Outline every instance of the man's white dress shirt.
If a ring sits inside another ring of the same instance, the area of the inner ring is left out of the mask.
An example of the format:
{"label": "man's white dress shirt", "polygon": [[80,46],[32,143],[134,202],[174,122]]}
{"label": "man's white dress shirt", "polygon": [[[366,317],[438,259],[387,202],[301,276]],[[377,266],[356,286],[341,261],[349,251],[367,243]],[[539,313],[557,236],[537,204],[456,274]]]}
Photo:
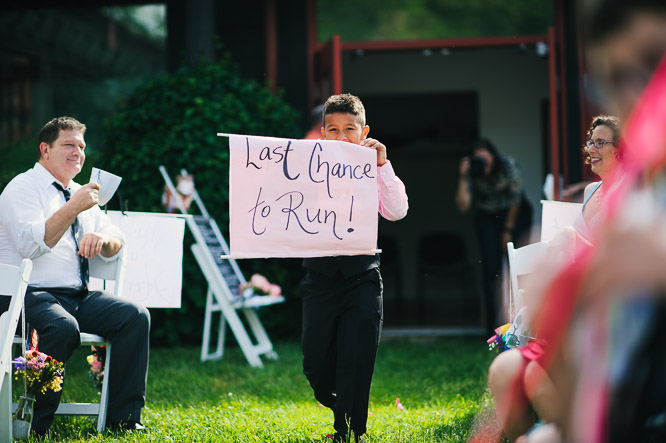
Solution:
{"label": "man's white dress shirt", "polygon": [[[29,285],[37,287],[76,287],[81,285],[78,256],[71,227],[51,249],[44,242],[46,221],[65,204],[64,194],[55,187],[53,182],[63,185],[46,169],[39,162],[33,168],[15,177],[5,188],[0,197],[0,263],[18,265],[24,257],[33,260],[33,269]],[[97,205],[79,214],[80,236],[92,232],[109,234],[125,244],[125,238],[121,231],[115,226]],[[82,186],[71,181],[68,188],[73,196]],[[101,256],[106,261],[114,260],[117,256],[108,258]]]}

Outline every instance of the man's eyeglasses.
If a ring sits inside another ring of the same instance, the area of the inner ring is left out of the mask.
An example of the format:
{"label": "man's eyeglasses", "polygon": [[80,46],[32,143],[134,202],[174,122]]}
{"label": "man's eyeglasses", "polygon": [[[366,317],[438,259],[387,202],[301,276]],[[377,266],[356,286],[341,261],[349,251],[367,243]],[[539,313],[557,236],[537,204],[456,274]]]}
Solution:
{"label": "man's eyeglasses", "polygon": [[591,148],[594,147],[598,149],[603,149],[604,145],[609,144],[613,145],[616,143],[612,141],[609,142],[601,140],[596,140],[596,141],[589,139],[591,140],[587,140],[585,144],[587,148]]}

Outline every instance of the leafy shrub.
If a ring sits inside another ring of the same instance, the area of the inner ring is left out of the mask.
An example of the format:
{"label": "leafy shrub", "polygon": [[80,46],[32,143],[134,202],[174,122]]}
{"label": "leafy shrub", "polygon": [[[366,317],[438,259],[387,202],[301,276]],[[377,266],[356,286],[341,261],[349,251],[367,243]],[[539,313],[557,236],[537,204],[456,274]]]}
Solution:
{"label": "leafy shrub", "polygon": [[[224,232],[228,226],[228,174],[229,160],[228,139],[215,136],[219,132],[298,138],[303,134],[298,124],[298,114],[266,89],[255,82],[241,78],[236,66],[226,58],[216,63],[200,63],[151,80],[138,88],[120,104],[119,108],[104,124],[104,139],[99,166],[123,177],[120,192],[130,211],[163,212],[161,197],[165,185],[157,167],[163,164],[173,177],[184,167],[194,176],[197,189],[209,212]],[[188,231],[185,238],[184,250],[182,308],[178,310],[152,310],[152,344],[171,345],[198,341],[201,337],[207,286],[189,247],[194,240]],[[294,298],[300,274],[300,263],[295,260],[249,260],[239,263],[247,277],[254,272],[259,272],[282,286],[289,301],[283,305],[263,310],[260,314],[272,337],[299,334],[300,301]]]}
{"label": "leafy shrub", "polygon": [[37,136],[33,140],[29,138],[20,139],[15,141],[4,143],[0,146],[0,193],[9,182],[18,174],[25,171],[33,166],[36,161],[38,149]]}

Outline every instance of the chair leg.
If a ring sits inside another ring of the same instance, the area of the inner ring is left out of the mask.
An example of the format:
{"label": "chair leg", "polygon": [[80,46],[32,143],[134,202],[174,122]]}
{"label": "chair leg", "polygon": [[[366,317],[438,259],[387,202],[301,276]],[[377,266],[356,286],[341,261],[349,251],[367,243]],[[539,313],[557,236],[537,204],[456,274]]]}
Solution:
{"label": "chair leg", "polygon": [[255,349],[258,354],[266,354],[270,359],[277,360],[277,354],[273,349],[272,343],[255,310],[251,308],[246,308],[242,310],[248,323],[257,342]]}
{"label": "chair leg", "polygon": [[110,371],[111,351],[112,346],[111,342],[106,342],[106,353],[104,367],[104,374],[100,399],[97,423],[97,430],[99,434],[103,433],[106,425],[106,421],[108,401],[108,388]]}
{"label": "chair leg", "polygon": [[215,355],[218,355],[222,359],[224,352],[225,339],[226,329],[226,323],[225,318],[222,312],[220,310],[219,314],[220,316],[218,332],[218,338],[216,351]]}
{"label": "chair leg", "polygon": [[[224,350],[225,324],[224,315],[218,302],[211,289],[208,289],[205,314],[201,353],[201,361],[204,362],[208,360],[218,359],[222,358]],[[210,348],[211,338],[213,326],[213,315],[219,312],[220,318],[217,341],[217,342],[215,351],[211,353]]]}
{"label": "chair leg", "polygon": [[2,378],[3,378],[0,390],[0,443],[12,443],[12,412],[11,395],[12,391],[11,384],[11,373],[3,370]]}
{"label": "chair leg", "polygon": [[264,367],[256,348],[246,330],[237,312],[230,304],[220,301],[220,306],[226,322],[234,334],[236,340],[244,354],[249,364],[254,367]]}

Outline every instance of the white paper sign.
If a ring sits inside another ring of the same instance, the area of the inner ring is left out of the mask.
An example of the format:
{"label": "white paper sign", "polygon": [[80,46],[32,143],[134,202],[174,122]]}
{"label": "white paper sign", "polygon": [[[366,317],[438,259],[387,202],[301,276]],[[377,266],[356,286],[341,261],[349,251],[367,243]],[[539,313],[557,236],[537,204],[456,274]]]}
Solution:
{"label": "white paper sign", "polygon": [[542,214],[541,241],[550,241],[556,236],[561,229],[567,226],[572,226],[577,217],[581,214],[582,208],[582,204],[578,203],[562,202],[558,201],[542,200]]}
{"label": "white paper sign", "polygon": [[[184,217],[168,214],[126,212],[127,216],[118,211],[107,211],[111,221],[122,230],[127,240],[125,262],[125,278],[123,292],[124,297],[147,307],[158,308],[181,308],[182,274],[183,242],[185,220]],[[92,290],[102,288],[102,280],[92,279],[89,286]],[[107,290],[113,290],[112,282],[107,282]]]}
{"label": "white paper sign", "polygon": [[98,204],[102,206],[106,205],[116,191],[122,179],[121,177],[97,168],[93,168],[92,170],[90,182],[97,182],[100,187],[98,194]]}
{"label": "white paper sign", "polygon": [[376,152],[369,148],[344,142],[320,140],[297,140],[228,134],[230,150],[230,248],[232,257],[311,257],[345,255],[368,255],[376,252],[378,209]]}

